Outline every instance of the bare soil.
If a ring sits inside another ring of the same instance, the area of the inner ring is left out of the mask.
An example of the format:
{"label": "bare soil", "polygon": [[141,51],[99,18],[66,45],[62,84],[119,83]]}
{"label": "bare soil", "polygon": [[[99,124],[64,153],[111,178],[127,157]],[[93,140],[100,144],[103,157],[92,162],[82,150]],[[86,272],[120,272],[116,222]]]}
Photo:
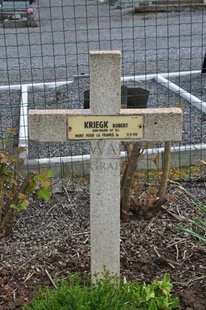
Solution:
{"label": "bare soil", "polygon": [[[43,203],[37,200],[33,201],[29,209],[18,217],[17,221],[10,234],[0,240],[0,310],[6,310],[21,309],[23,305],[32,299],[40,286],[52,285],[50,278],[61,277],[77,272],[90,272],[89,199],[89,192],[87,186],[74,191],[69,184],[60,189],[56,189],[51,200],[47,203]],[[172,293],[180,298],[180,309],[195,310],[206,310],[206,245],[200,243],[188,234],[177,230],[177,225],[189,226],[181,217],[193,218],[197,216],[198,212],[192,197],[196,197],[205,204],[206,183],[197,184],[192,182],[183,184],[189,194],[182,191],[178,184],[170,184],[169,191],[175,199],[163,206],[157,215],[149,220],[134,218],[127,222],[121,224],[121,272],[127,279],[142,282],[160,278],[166,273],[170,274],[174,288]]]}

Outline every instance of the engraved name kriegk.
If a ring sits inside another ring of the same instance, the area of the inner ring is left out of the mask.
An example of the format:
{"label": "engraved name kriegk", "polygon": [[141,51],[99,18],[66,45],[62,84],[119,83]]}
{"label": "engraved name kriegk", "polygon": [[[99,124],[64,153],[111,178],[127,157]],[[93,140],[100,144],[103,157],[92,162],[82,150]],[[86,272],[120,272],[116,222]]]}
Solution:
{"label": "engraved name kriegk", "polygon": [[143,125],[144,120],[143,116],[125,115],[127,116],[70,116],[68,119],[68,140],[89,140],[96,139],[94,140],[111,139],[142,139],[144,135],[144,123]]}

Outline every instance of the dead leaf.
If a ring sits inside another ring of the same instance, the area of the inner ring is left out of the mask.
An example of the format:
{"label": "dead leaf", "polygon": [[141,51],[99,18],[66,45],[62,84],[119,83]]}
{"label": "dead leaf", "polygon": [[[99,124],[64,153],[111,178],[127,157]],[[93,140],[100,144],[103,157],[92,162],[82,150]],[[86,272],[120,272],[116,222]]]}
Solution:
{"label": "dead leaf", "polygon": [[10,292],[12,289],[12,287],[7,284],[3,286],[3,290],[6,292]]}

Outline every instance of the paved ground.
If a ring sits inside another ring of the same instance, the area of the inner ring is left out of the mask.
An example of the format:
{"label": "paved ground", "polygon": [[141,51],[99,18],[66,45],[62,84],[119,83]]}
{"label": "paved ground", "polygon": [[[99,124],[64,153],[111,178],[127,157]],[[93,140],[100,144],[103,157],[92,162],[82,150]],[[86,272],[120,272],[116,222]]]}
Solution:
{"label": "paved ground", "polygon": [[0,83],[3,84],[33,81],[38,82],[44,81],[61,80],[81,72],[88,72],[88,54],[90,49],[121,49],[123,54],[123,74],[139,74],[144,73],[176,71],[200,69],[203,56],[206,50],[205,33],[205,13],[201,11],[174,13],[160,13],[152,15],[133,15],[130,8],[115,10],[107,4],[98,4],[96,0],[65,0],[59,1],[39,0],[39,28],[13,29],[0,29]]}

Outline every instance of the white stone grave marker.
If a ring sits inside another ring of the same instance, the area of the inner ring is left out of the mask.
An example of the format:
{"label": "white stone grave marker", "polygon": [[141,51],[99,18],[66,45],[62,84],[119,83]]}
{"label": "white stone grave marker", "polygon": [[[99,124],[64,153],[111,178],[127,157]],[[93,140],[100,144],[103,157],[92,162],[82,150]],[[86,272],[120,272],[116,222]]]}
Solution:
{"label": "white stone grave marker", "polygon": [[182,111],[178,108],[144,109],[121,109],[121,53],[118,51],[94,51],[90,53],[90,110],[29,110],[29,139],[44,142],[54,141],[63,142],[70,140],[91,140],[90,179],[90,227],[91,249],[91,272],[93,276],[96,272],[101,275],[105,268],[112,274],[119,274],[120,270],[120,155],[119,144],[121,140],[154,141],[180,141],[182,133]]}

